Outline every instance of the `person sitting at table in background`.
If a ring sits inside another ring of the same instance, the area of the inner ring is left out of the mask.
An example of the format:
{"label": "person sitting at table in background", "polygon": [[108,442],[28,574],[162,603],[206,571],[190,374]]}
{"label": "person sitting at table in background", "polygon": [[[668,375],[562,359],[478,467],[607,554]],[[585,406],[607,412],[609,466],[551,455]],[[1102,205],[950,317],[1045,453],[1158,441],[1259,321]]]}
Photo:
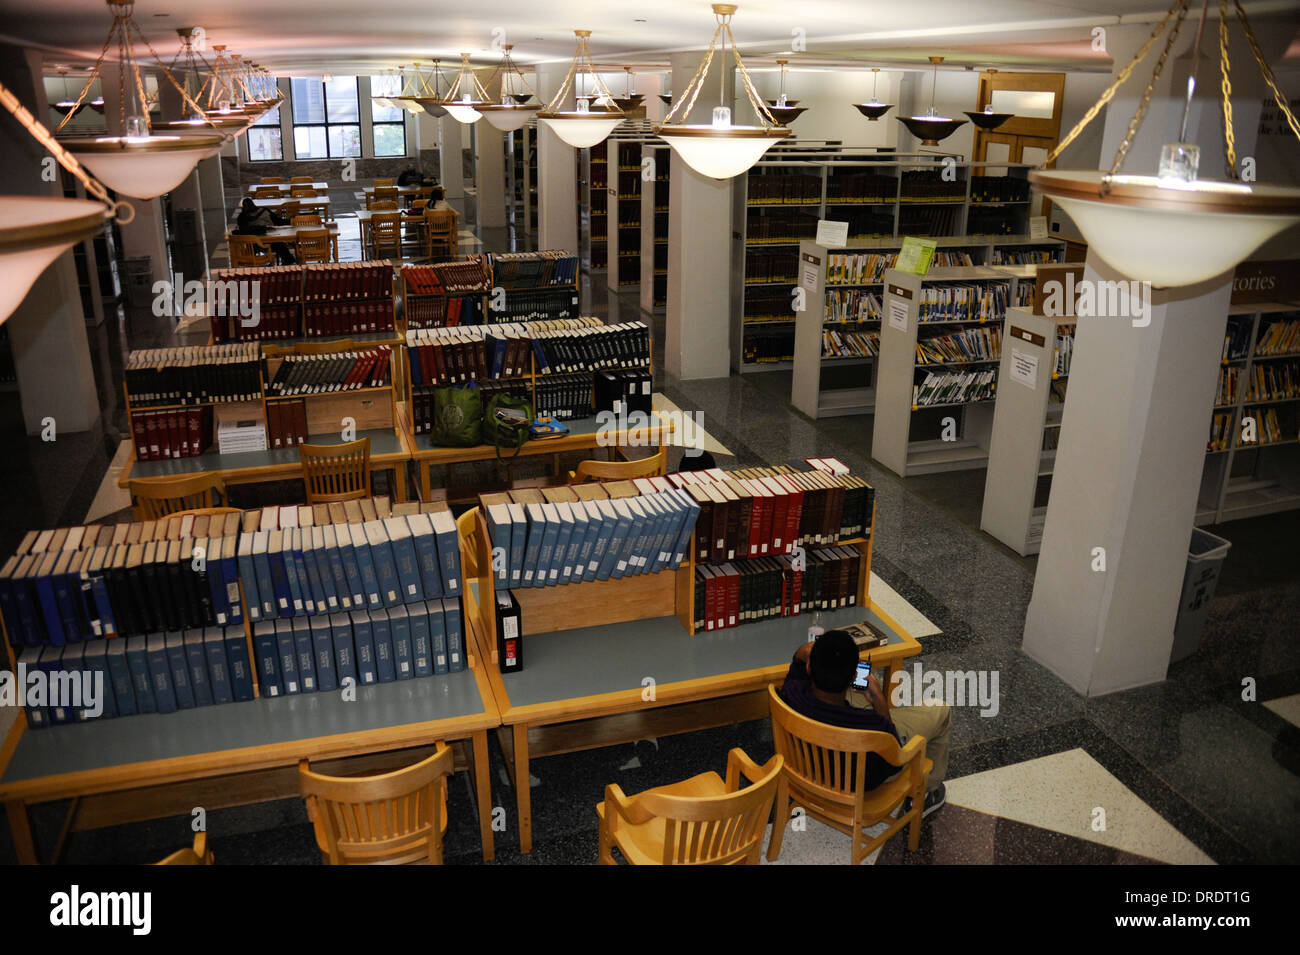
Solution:
{"label": "person sitting at table in background", "polygon": [[[274,210],[258,207],[251,197],[244,197],[242,202],[233,233],[239,235],[265,235],[275,227],[290,225],[288,218]],[[280,265],[296,264],[296,258],[293,251],[287,243],[277,242],[270,245]]]}
{"label": "person sitting at table in background", "polygon": [[[942,806],[947,798],[943,781],[947,771],[951,710],[944,704],[888,708],[875,673],[869,675],[865,706],[851,703],[848,692],[855,676],[859,657],[857,645],[847,631],[834,629],[799,647],[795,654],[780,692],[782,699],[793,709],[808,718],[823,723],[847,728],[891,733],[903,745],[912,735],[923,735],[926,740],[926,756],[934,763],[929,774],[923,816],[927,816]],[[871,790],[899,771],[877,755],[868,754],[865,778],[867,788]]]}

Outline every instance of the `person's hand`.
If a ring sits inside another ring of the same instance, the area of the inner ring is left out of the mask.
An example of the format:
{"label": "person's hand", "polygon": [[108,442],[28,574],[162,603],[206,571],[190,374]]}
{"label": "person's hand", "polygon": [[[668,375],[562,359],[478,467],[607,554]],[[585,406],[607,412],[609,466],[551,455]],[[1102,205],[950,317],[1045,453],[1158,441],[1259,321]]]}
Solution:
{"label": "person's hand", "polygon": [[877,675],[874,672],[868,675],[867,683],[868,685],[867,696],[875,712],[882,716],[887,716],[889,711],[887,703],[883,695]]}
{"label": "person's hand", "polygon": [[807,667],[810,659],[811,649],[816,641],[809,641],[799,647],[795,654],[796,658]]}

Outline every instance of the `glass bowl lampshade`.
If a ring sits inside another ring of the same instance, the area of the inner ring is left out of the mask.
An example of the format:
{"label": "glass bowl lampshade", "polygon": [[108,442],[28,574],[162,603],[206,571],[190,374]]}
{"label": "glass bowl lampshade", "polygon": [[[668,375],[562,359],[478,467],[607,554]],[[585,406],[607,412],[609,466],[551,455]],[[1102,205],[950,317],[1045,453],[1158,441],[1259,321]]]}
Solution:
{"label": "glass bowl lampshade", "polygon": [[0,284],[0,323],[4,322],[17,308],[42,272],[61,254],[75,244],[96,234],[111,217],[110,207],[93,200],[34,196],[0,196]]}
{"label": "glass bowl lampshade", "polygon": [[[575,148],[588,148],[602,142],[627,117],[615,103],[613,95],[595,70],[590,57],[588,42],[591,30],[574,30],[577,41],[577,49],[565,77],[552,100],[537,114],[538,120],[567,144]],[[578,88],[578,78],[586,75],[595,92]],[[576,104],[574,109],[563,108],[572,89]]]}
{"label": "glass bowl lampshade", "polygon": [[201,160],[216,155],[224,144],[225,137],[215,134],[196,133],[186,134],[170,133],[154,136],[77,137],[61,140],[60,144],[107,187],[118,193],[140,199],[151,199],[170,191],[182,183]]}

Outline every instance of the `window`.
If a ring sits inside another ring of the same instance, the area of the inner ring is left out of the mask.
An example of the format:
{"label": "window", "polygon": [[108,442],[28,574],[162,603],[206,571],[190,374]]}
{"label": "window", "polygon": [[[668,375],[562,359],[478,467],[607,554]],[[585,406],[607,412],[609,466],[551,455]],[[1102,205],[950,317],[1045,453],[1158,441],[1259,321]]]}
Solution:
{"label": "window", "polygon": [[280,107],[274,109],[266,112],[251,126],[246,134],[248,152],[250,161],[279,161],[284,159],[280,118]]}
{"label": "window", "polygon": [[[406,152],[405,137],[405,111],[400,108],[383,106],[372,101],[372,126],[374,145],[374,156],[379,157],[405,156]],[[371,96],[392,96],[401,95],[403,82],[400,77],[392,74],[371,77]]]}
{"label": "window", "polygon": [[291,82],[291,97],[295,155],[297,159],[345,158],[362,156],[357,78],[353,76],[332,77],[328,82],[309,78],[294,78]]}

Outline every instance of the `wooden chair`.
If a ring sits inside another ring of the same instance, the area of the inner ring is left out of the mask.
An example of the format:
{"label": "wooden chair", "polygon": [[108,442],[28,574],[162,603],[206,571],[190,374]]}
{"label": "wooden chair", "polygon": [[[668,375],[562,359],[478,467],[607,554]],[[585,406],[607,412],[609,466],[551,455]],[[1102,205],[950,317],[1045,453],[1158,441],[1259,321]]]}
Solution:
{"label": "wooden chair", "polygon": [[268,247],[249,236],[231,235],[227,239],[231,267],[258,267],[276,264],[276,258],[274,254]]}
{"label": "wooden chair", "polygon": [[135,520],[142,521],[157,519],[177,512],[212,506],[212,496],[215,491],[219,503],[225,500],[225,485],[218,474],[203,472],[197,474],[173,478],[133,479],[129,481],[129,489],[133,502]]}
{"label": "wooden chair", "polygon": [[425,256],[433,257],[435,246],[445,249],[448,256],[456,256],[457,244],[456,215],[454,210],[426,208],[424,212],[426,226],[425,231]]}
{"label": "wooden chair", "polygon": [[299,263],[324,262],[329,262],[333,260],[331,235],[327,228],[300,230],[297,234],[296,244],[297,250],[297,259]]}
{"label": "wooden chair", "polygon": [[370,211],[374,212],[387,211],[394,211],[398,209],[398,205],[396,201],[389,201],[374,202],[370,207]]}
{"label": "wooden chair", "polygon": [[396,211],[378,213],[371,216],[370,225],[370,238],[372,249],[375,255],[382,258],[386,252],[395,257],[401,257],[401,215]]}
{"label": "wooden chair", "polygon": [[291,222],[294,217],[300,214],[301,201],[289,199],[283,202],[278,211]]}
{"label": "wooden chair", "polygon": [[306,227],[318,227],[323,225],[321,217],[317,214],[300,214],[293,217],[291,221],[292,226],[301,228]]}
{"label": "wooden chair", "polygon": [[[908,845],[911,852],[919,848],[926,779],[932,764],[925,756],[926,738],[913,735],[904,747],[889,733],[842,728],[810,719],[791,709],[779,695],[774,684],[769,686],[773,734],[777,753],[786,758],[776,799],[776,814],[766,858],[773,862],[778,856],[792,807],[801,806],[807,815],[852,837],[850,864],[858,864],[904,827],[910,825]],[[865,787],[866,756],[871,752],[903,771],[868,792]],[[864,831],[887,819],[891,823],[883,833],[869,840]],[[912,808],[895,819],[890,814],[910,795]]]}
{"label": "wooden chair", "polygon": [[377,185],[368,196],[368,208],[374,208],[374,203],[378,202],[391,201],[396,205],[399,201],[399,192],[396,186],[379,186]]}
{"label": "wooden chair", "polygon": [[252,198],[257,199],[276,199],[281,198],[285,195],[283,191],[273,186],[261,187],[259,186],[253,190]]}
{"label": "wooden chair", "polygon": [[261,177],[259,183],[263,185],[278,184],[284,184],[286,180],[282,177]]}
{"label": "wooden chair", "polygon": [[337,445],[322,445],[298,444],[308,505],[371,497],[370,438],[366,437],[359,440]]}
{"label": "wooden chair", "polygon": [[223,515],[231,513],[243,514],[244,510],[240,508],[224,506],[216,506],[214,507],[208,507],[194,508],[181,511],[172,512],[167,515],[167,519],[189,516],[205,516]]}
{"label": "wooden chair", "polygon": [[310,176],[294,176],[289,178],[289,183],[291,186],[297,184],[313,184],[315,180]]}
{"label": "wooden chair", "polygon": [[310,185],[296,185],[291,187],[290,192],[291,197],[296,198],[315,198],[319,195],[316,189]]}
{"label": "wooden chair", "polygon": [[368,864],[442,863],[442,843],[447,821],[446,806],[446,779],[454,770],[454,752],[440,741],[433,755],[409,767],[379,775],[359,777],[335,777],[312,772],[306,759],[299,763],[300,786],[324,861],[329,865]]}
{"label": "wooden chair", "polygon": [[[784,759],[778,754],[760,768],[738,747],[728,753],[726,781],[713,772],[627,797],[616,783],[607,786],[605,802],[598,804],[599,834],[598,863],[615,865],[611,850],[615,845],[630,864],[759,864],[766,825],[781,777]],[[740,789],[742,774],[752,785]]]}
{"label": "wooden chair", "polygon": [[418,198],[412,201],[410,208],[414,211],[422,212],[428,207],[428,199]]}
{"label": "wooden chair", "polygon": [[392,178],[376,178],[373,182],[373,187],[377,189],[381,187],[391,187],[395,185],[395,180]]}
{"label": "wooden chair", "polygon": [[579,462],[576,471],[570,471],[568,484],[583,484],[590,479],[603,480],[621,480],[665,474],[666,469],[667,447],[662,445],[657,453],[648,457],[629,461],[610,461],[586,460]]}
{"label": "wooden chair", "polygon": [[200,832],[195,835],[193,847],[180,849],[154,864],[157,865],[201,865],[208,866],[214,864],[214,856],[207,848],[207,832]]}

